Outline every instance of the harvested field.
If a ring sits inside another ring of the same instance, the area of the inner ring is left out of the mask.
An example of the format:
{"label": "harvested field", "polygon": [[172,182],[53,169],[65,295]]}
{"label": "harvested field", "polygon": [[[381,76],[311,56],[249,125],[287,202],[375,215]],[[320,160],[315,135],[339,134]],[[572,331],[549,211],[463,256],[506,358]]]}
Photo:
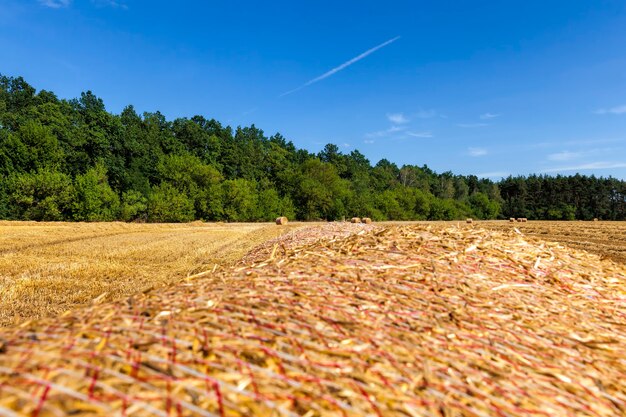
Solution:
{"label": "harvested field", "polygon": [[475,226],[488,228],[492,230],[511,230],[514,226],[523,233],[530,236],[535,236],[550,241],[559,242],[571,247],[584,250],[598,254],[605,258],[611,259],[618,262],[626,263],[626,222],[595,221],[529,221],[525,223],[510,223],[506,221],[478,221]]}
{"label": "harvested field", "polygon": [[520,416],[524,415],[613,416],[626,414],[626,266],[510,231],[489,231],[464,224],[460,227],[405,226],[364,228],[351,235],[295,248],[288,243],[284,254],[272,250],[268,258],[258,264],[206,274],[177,285],[137,295],[122,302],[105,303],[73,311],[57,319],[40,320],[0,331],[0,415],[238,416],[249,415],[322,416],[392,415],[403,416]]}
{"label": "harvested field", "polygon": [[247,251],[265,241],[303,226],[295,224],[279,227],[273,224],[207,224],[203,223],[179,224],[76,223],[0,222],[0,326],[13,324],[26,319],[56,315],[76,306],[91,302],[95,297],[101,297],[100,301],[112,300],[157,286],[174,282],[190,274],[218,265],[230,265],[239,260]]}
{"label": "harvested field", "polygon": [[326,241],[331,241],[347,237],[351,235],[373,230],[372,225],[345,223],[334,222],[323,225],[312,226],[300,228],[284,234],[279,237],[269,240],[258,246],[249,252],[238,262],[237,266],[247,266],[251,264],[258,263],[271,258],[287,256],[291,250],[299,247],[316,244],[322,244]]}

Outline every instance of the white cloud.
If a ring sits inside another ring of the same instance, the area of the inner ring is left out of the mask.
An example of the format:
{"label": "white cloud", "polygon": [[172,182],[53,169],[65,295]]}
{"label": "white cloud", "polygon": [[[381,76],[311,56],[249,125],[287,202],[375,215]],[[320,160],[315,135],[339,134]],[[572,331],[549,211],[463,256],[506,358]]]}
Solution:
{"label": "white cloud", "polygon": [[555,161],[567,161],[581,157],[583,154],[582,152],[578,152],[562,151],[563,152],[554,153],[547,156],[548,160]]}
{"label": "white cloud", "polygon": [[330,70],[323,74],[315,78],[310,80],[298,87],[294,89],[288,91],[281,94],[280,97],[288,95],[300,90],[313,84],[323,80],[329,77],[353,64],[365,58],[371,54],[384,47],[400,39],[400,35],[396,37],[391,39],[366,51],[359,55]]}
{"label": "white cloud", "polygon": [[510,173],[502,171],[495,171],[493,172],[488,172],[480,173],[476,174],[477,177],[482,178],[501,178],[506,177],[510,175]]}
{"label": "white cloud", "polygon": [[40,4],[47,7],[56,9],[69,7],[71,3],[71,0],[39,0]]}
{"label": "white cloud", "polygon": [[609,114],[613,114],[617,115],[622,114],[626,114],[626,105],[621,105],[619,106],[618,106],[606,109],[599,109],[594,112],[596,114],[602,115]]}
{"label": "white cloud", "polygon": [[480,114],[480,119],[482,120],[486,120],[495,118],[500,116],[500,114],[495,114],[488,112],[481,115]]}
{"label": "white cloud", "polygon": [[597,159],[601,155],[612,155],[625,153],[624,152],[623,148],[617,147],[602,147],[592,148],[588,147],[584,150],[574,151],[574,152],[567,150],[550,154],[547,157],[548,160],[553,161],[568,161],[578,159],[585,157],[588,159]]}
{"label": "white cloud", "polygon": [[364,140],[364,143],[367,144],[372,144],[376,142],[373,140]]}
{"label": "white cloud", "polygon": [[574,166],[557,167],[553,168],[546,169],[541,172],[545,173],[557,172],[568,171],[573,171],[594,170],[607,169],[626,168],[626,163],[620,162],[594,162],[590,163],[586,163]]}
{"label": "white cloud", "polygon": [[433,136],[432,132],[428,131],[424,131],[426,132],[406,132],[407,135],[410,136],[418,138],[432,138]]}
{"label": "white cloud", "polygon": [[626,142],[626,139],[623,138],[619,139],[593,139],[577,140],[555,141],[550,141],[534,143],[527,144],[527,147],[531,149],[542,148],[557,147],[570,146],[589,145],[593,145],[611,143],[622,143]]}
{"label": "white cloud", "polygon": [[351,147],[352,146],[348,143],[344,143],[343,142],[342,147],[347,148]]}
{"label": "white cloud", "polygon": [[385,130],[381,131],[379,131],[367,133],[365,135],[366,138],[379,138],[383,137],[388,136],[389,132]]}
{"label": "white cloud", "polygon": [[102,7],[109,7],[122,9],[127,10],[128,6],[121,1],[117,0],[92,0],[92,2],[95,6]]}
{"label": "white cloud", "polygon": [[409,119],[405,117],[403,113],[394,113],[390,114],[387,114],[387,119],[391,122],[397,124],[404,124],[409,122]]}
{"label": "white cloud", "polygon": [[385,130],[378,131],[365,134],[365,137],[370,138],[377,138],[389,136],[390,134],[395,133],[406,130],[406,126],[391,126],[391,127]]}
{"label": "white cloud", "polygon": [[[97,7],[109,7],[122,9],[126,10],[129,7],[121,0],[91,0],[92,4]],[[70,6],[73,0],[38,0],[41,5],[51,8],[55,9],[66,8]]]}
{"label": "white cloud", "polygon": [[487,155],[488,151],[486,149],[482,148],[470,147],[468,150],[468,154],[473,157],[478,157],[482,156]]}
{"label": "white cloud", "polygon": [[457,124],[458,127],[465,128],[476,128],[488,126],[490,125],[486,123],[460,123],[462,124]]}

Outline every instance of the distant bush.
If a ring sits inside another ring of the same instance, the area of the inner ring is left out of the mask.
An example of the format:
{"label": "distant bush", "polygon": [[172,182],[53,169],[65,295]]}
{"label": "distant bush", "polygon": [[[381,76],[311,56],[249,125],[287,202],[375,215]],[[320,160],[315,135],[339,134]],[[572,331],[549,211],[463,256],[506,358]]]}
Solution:
{"label": "distant bush", "polygon": [[185,194],[179,191],[171,185],[166,182],[161,185],[154,187],[148,201],[148,220],[151,222],[186,222],[194,220],[195,215],[193,203]]}
{"label": "distant bush", "polygon": [[108,184],[106,174],[106,169],[102,164],[98,164],[94,167],[89,169],[85,174],[77,176],[75,180],[75,194],[73,204],[73,219],[81,221],[111,221],[120,218],[120,200],[118,196]]}

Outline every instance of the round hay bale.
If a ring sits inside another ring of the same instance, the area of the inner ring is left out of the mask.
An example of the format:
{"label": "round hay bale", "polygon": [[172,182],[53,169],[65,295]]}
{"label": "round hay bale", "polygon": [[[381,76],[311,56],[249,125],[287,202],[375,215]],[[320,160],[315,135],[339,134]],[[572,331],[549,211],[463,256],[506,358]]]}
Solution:
{"label": "round hay bale", "polygon": [[361,223],[361,219],[358,217],[354,217],[351,219],[351,223]]}
{"label": "round hay bale", "polygon": [[287,217],[283,217],[285,216],[276,218],[276,221],[275,221],[277,225],[284,225],[288,223],[288,221]]}
{"label": "round hay bale", "polygon": [[511,218],[510,217],[509,222],[513,223],[517,220],[515,218]]}
{"label": "round hay bale", "polygon": [[467,218],[466,221],[467,224],[471,224],[473,223],[473,219],[471,218]]}
{"label": "round hay bale", "polygon": [[372,222],[371,218],[365,217],[361,219],[361,222],[367,224],[373,223]]}
{"label": "round hay bale", "polygon": [[593,220],[594,222],[598,222],[600,220],[598,218],[594,218]]}
{"label": "round hay bale", "polygon": [[522,222],[527,222],[527,218],[522,218]]}
{"label": "round hay bale", "polygon": [[516,221],[518,222],[522,222],[523,221],[522,218],[517,218]]}

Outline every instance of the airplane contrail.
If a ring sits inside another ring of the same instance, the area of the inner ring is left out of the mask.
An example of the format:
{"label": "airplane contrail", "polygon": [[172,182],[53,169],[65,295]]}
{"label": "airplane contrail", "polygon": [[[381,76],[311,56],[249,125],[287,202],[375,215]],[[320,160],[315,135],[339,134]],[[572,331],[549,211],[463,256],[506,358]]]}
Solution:
{"label": "airplane contrail", "polygon": [[401,38],[400,35],[385,42],[366,51],[344,63],[315,78],[310,80],[298,87],[281,94],[279,97],[282,97],[293,93],[322,80],[329,77],[334,74],[359,61],[363,59],[369,55]]}

